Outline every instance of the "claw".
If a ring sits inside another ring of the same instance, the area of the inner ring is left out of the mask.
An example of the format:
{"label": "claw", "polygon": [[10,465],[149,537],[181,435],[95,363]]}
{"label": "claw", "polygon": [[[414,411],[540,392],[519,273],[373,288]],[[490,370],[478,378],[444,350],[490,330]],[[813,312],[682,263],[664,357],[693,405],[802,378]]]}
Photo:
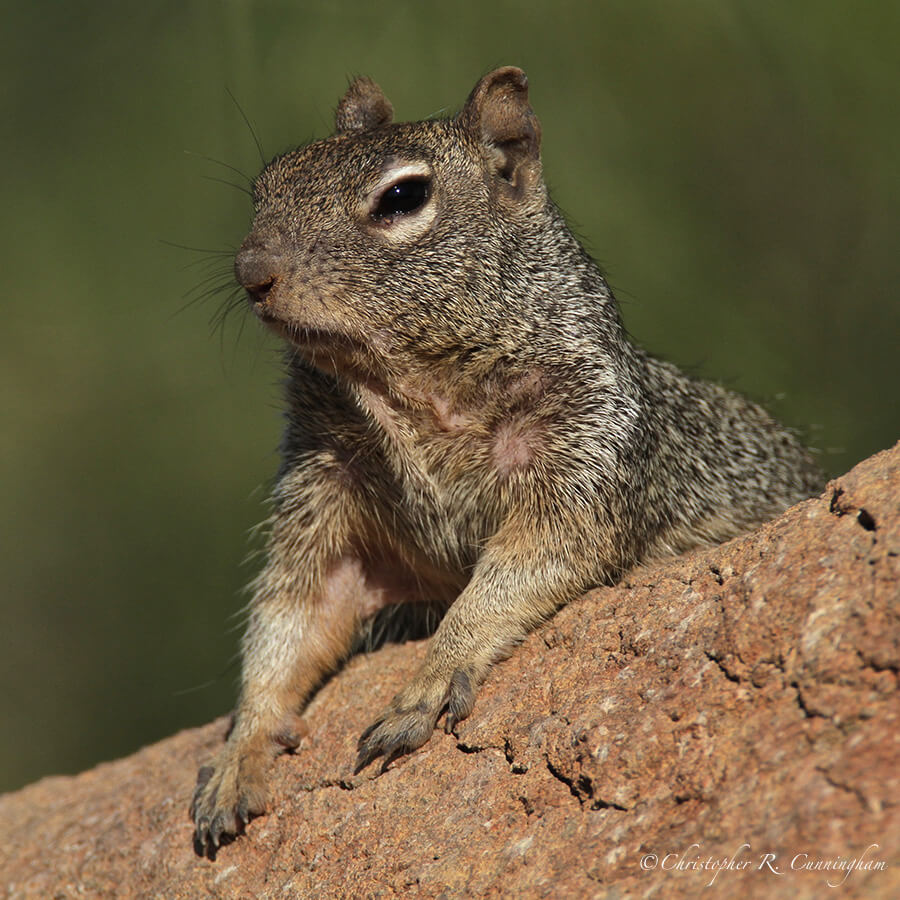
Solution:
{"label": "claw", "polygon": [[362,748],[357,758],[353,774],[358,774],[380,755],[385,757],[380,768],[379,774],[384,774],[392,762],[410,752],[410,748],[404,743],[387,742],[383,740],[375,742],[370,746]]}
{"label": "claw", "polygon": [[197,823],[195,834],[195,838],[196,842],[199,846],[201,851],[205,851],[209,841],[209,828],[210,822],[208,817],[201,817]]}
{"label": "claw", "polygon": [[221,837],[225,830],[225,824],[223,815],[220,813],[213,818],[209,831],[210,838],[215,848],[219,848]]}
{"label": "claw", "polygon": [[402,745],[396,747],[386,754],[381,766],[379,774],[384,774],[392,762],[408,753],[408,748]]}
{"label": "claw", "polygon": [[367,740],[373,733],[379,725],[381,725],[384,719],[380,718],[362,732],[358,740],[357,747],[358,751],[362,751],[363,747]]}
{"label": "claw", "polygon": [[354,775],[358,774],[372,762],[381,752],[377,747],[373,748],[360,748],[354,768]]}
{"label": "claw", "polygon": [[202,791],[211,778],[214,772],[214,768],[210,766],[205,766],[200,768],[198,772],[197,781],[192,799],[189,814],[191,819],[196,820],[197,814],[199,808]]}
{"label": "claw", "polygon": [[474,706],[475,698],[475,692],[473,680],[465,670],[459,668],[453,675],[450,683],[447,704],[447,710],[444,727],[445,733],[453,733],[457,725],[469,716]]}

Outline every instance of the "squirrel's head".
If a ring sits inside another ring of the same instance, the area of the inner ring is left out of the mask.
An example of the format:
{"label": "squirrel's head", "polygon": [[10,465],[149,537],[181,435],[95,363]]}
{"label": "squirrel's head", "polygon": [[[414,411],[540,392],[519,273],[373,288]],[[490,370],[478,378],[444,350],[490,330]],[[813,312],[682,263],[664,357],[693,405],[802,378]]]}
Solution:
{"label": "squirrel's head", "polygon": [[330,367],[380,355],[450,352],[491,330],[491,322],[515,313],[501,302],[504,284],[528,244],[527,234],[539,231],[548,203],[540,168],[540,126],[528,102],[527,79],[521,70],[507,66],[488,74],[476,85],[460,114],[452,119],[392,124],[393,108],[375,83],[362,77],[353,82],[337,107],[334,136],[276,158],[261,174],[254,185],[255,221],[236,258],[235,272],[258,316],[285,336],[312,362]]}

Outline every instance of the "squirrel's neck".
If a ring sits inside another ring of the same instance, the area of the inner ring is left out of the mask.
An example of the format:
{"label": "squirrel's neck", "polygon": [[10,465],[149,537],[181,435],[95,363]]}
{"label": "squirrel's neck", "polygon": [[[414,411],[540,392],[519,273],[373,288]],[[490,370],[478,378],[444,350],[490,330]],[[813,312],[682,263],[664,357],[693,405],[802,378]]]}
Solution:
{"label": "squirrel's neck", "polygon": [[385,397],[416,402],[419,395],[439,394],[455,404],[461,395],[475,396],[487,383],[527,380],[534,371],[634,365],[644,355],[628,342],[614,298],[599,268],[570,231],[560,211],[550,201],[535,219],[498,231],[496,238],[503,248],[493,267],[475,259],[464,293],[446,299],[440,308],[418,310],[414,330],[404,331],[401,326],[328,347],[308,361],[352,390],[361,387]]}
{"label": "squirrel's neck", "polygon": [[[582,349],[588,356],[600,345],[609,349],[623,345],[630,347],[614,297],[599,267],[572,233],[558,208],[548,200],[541,217],[531,228],[521,228],[512,239],[514,246],[496,289],[498,303],[490,308],[502,310],[500,328],[514,315],[518,325],[539,348],[564,346],[576,354]],[[566,339],[561,343],[556,339],[562,335]]]}

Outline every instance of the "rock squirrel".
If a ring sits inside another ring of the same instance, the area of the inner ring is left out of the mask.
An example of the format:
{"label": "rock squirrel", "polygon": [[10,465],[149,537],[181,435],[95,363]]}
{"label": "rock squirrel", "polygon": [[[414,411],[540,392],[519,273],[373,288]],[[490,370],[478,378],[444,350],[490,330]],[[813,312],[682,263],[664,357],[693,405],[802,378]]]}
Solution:
{"label": "rock squirrel", "polygon": [[821,488],[821,474],[795,437],[758,406],[714,384],[692,378],[630,344],[607,282],[550,199],[541,174],[539,123],[529,104],[525,73],[507,66],[482,78],[457,117],[394,125],[392,107],[374,81],[354,80],[336,110],[335,135],[274,159],[254,183],[255,220],[236,257],[235,272],[257,316],[288,342],[287,420],[265,568],[256,580],[243,647],[242,691],[232,732],[215,760],[200,770],[191,810],[198,852],[209,852],[265,809],[267,768],[277,751],[299,745],[302,707],[322,679],[346,657],[365,622],[390,604],[432,604],[443,614],[421,669],[359,738],[357,772],[381,755],[388,762],[426,743],[443,711],[447,732],[472,712],[478,686],[492,666],[554,611],[592,586],[614,583],[637,562],[724,540],[758,524]]}

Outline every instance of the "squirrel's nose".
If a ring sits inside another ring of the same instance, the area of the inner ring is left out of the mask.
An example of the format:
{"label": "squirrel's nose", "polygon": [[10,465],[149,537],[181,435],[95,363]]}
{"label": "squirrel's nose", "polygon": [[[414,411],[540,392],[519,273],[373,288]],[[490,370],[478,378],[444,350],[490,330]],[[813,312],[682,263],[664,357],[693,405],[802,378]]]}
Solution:
{"label": "squirrel's nose", "polygon": [[283,273],[283,260],[279,251],[270,244],[252,234],[243,243],[235,258],[235,275],[238,282],[248,293],[250,301],[255,304],[265,303],[272,289]]}

